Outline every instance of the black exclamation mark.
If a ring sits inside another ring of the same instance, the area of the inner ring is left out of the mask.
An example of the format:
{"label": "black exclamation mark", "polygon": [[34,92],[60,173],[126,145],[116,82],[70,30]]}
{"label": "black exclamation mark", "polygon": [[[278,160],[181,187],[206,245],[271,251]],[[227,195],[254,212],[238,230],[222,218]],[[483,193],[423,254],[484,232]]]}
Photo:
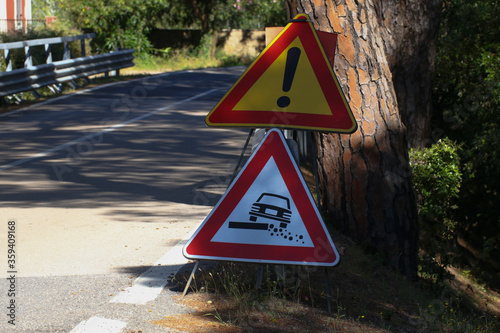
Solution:
{"label": "black exclamation mark", "polygon": [[[285,70],[282,89],[284,92],[288,92],[291,88],[291,87],[301,52],[300,48],[296,47],[293,47],[288,50],[287,55]],[[290,103],[290,98],[286,96],[281,96],[277,101],[277,105],[281,108],[287,107]]]}

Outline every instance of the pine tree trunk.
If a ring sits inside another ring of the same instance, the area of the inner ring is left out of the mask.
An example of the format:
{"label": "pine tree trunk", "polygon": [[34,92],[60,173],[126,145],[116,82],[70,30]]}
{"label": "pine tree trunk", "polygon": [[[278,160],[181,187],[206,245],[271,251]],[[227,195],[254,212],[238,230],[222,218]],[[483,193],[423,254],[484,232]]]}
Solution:
{"label": "pine tree trunk", "polygon": [[[406,41],[405,30],[416,36],[419,28],[410,28],[405,25],[427,24],[421,20],[426,14],[419,11],[425,6],[409,6],[419,1],[347,0],[287,0],[287,9],[291,17],[298,13],[307,13],[313,21],[317,30],[339,33],[334,69],[359,126],[358,131],[350,135],[341,134],[316,134],[323,205],[335,225],[361,242],[383,254],[391,264],[412,279],[416,279],[418,239],[416,205],[411,184],[411,175],[407,150],[407,130],[403,122],[404,118],[410,125],[418,118],[414,110],[404,106],[412,103],[408,93],[402,97],[402,102],[398,102],[396,88],[402,86],[408,89],[429,83],[419,81],[411,82],[403,64],[416,56],[405,52],[413,52],[413,44]],[[428,127],[428,111],[424,111],[424,120],[418,124],[425,138]],[[405,9],[414,8],[403,20],[399,19]],[[430,70],[433,62],[429,60],[426,68]],[[398,8],[403,2],[409,5]],[[428,73],[419,77],[427,78]]]}
{"label": "pine tree trunk", "polygon": [[383,38],[389,65],[393,78],[393,82],[397,98],[399,111],[402,121],[407,126],[407,139],[410,148],[418,148],[427,146],[434,142],[430,132],[431,110],[431,81],[435,66],[436,44],[443,0],[425,0],[387,1],[379,0],[374,2],[376,14],[383,27],[380,31]]}

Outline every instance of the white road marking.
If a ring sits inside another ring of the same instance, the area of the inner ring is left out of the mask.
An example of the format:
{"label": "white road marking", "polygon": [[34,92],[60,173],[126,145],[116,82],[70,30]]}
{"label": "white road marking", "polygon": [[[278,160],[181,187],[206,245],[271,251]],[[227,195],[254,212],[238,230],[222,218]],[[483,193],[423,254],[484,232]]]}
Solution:
{"label": "white road marking", "polygon": [[114,297],[110,302],[115,303],[141,304],[143,305],[150,301],[154,300],[162,291],[165,286],[171,279],[188,261],[182,254],[182,249],[183,247],[191,236],[191,233],[189,236],[175,245],[158,260],[155,265],[151,267],[134,281],[131,287],[129,287]]}
{"label": "white road marking", "polygon": [[183,100],[173,103],[145,114],[129,120],[120,124],[115,125],[107,128],[102,131],[86,135],[80,138],[52,148],[36,154],[26,158],[22,159],[0,166],[0,171],[2,171],[25,163],[40,158],[45,157],[55,152],[65,148],[90,139],[97,136],[114,131],[123,127],[130,124],[154,115],[160,112],[170,109],[174,107],[197,99],[210,94],[221,89],[212,89],[205,92]]}
{"label": "white road marking", "polygon": [[127,323],[122,321],[117,320],[113,320],[99,317],[91,317],[89,320],[83,321],[74,328],[70,333],[119,333],[126,327]]}
{"label": "white road marking", "polygon": [[[150,301],[154,300],[162,291],[165,286],[188,261],[182,254],[182,249],[192,235],[192,231],[183,240],[179,242],[168,251],[151,267],[134,281],[132,286],[121,292],[110,301],[112,303],[122,303],[143,305]],[[70,333],[119,333],[127,326],[127,322],[96,317],[91,318],[78,324]]]}

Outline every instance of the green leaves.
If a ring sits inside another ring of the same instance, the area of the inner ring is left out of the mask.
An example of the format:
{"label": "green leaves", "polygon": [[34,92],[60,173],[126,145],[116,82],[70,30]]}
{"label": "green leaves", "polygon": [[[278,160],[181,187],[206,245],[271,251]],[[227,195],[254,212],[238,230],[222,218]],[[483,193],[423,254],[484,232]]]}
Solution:
{"label": "green leaves", "polygon": [[457,219],[455,214],[462,181],[462,174],[460,170],[459,145],[448,139],[442,139],[430,147],[417,150],[411,149],[410,154],[410,161],[412,169],[412,177],[414,188],[416,192],[419,211],[420,246],[421,250],[420,257],[420,272],[423,277],[427,274],[436,275],[440,280],[446,276],[445,268],[450,262],[451,258],[450,253],[454,247],[453,241],[456,236]]}
{"label": "green leaves", "polygon": [[147,34],[154,25],[155,19],[164,8],[164,2],[157,0],[121,0],[117,1],[95,0],[66,0],[59,2],[59,9],[69,20],[75,24],[81,29],[91,30],[95,32],[97,36],[95,43],[100,52],[107,52],[121,48],[135,48],[138,55],[149,50],[150,44],[146,37]]}
{"label": "green leaves", "polygon": [[467,245],[483,260],[486,253],[491,260],[480,270],[486,269],[497,263],[500,253],[500,224],[498,220],[498,208],[500,204],[500,156],[498,148],[500,144],[500,28],[497,21],[500,16],[500,3],[496,0],[449,0],[444,2],[444,9],[437,51],[436,73],[433,88],[434,99],[433,103],[434,123],[446,136],[459,143],[461,149],[458,152],[461,159],[462,185],[457,202],[458,208],[454,214],[457,221],[456,231]]}
{"label": "green leaves", "polygon": [[[459,195],[462,178],[460,167],[460,159],[458,155],[459,147],[449,139],[440,140],[431,147],[418,150],[411,149],[410,157],[413,175],[413,181],[417,193],[421,219],[430,222],[438,224],[450,219],[452,210],[456,207],[455,202]],[[450,239],[449,228],[445,227],[440,229],[439,233],[443,238]]]}
{"label": "green leaves", "polygon": [[178,29],[201,29],[203,34],[226,28],[263,28],[268,25],[285,25],[287,18],[283,0],[174,0],[167,1],[157,0],[58,0],[59,16],[65,17],[80,29],[91,30],[96,33],[97,37],[94,42],[100,52],[107,52],[120,48],[135,48],[139,57],[150,51],[151,45],[147,38],[149,32],[156,27]]}

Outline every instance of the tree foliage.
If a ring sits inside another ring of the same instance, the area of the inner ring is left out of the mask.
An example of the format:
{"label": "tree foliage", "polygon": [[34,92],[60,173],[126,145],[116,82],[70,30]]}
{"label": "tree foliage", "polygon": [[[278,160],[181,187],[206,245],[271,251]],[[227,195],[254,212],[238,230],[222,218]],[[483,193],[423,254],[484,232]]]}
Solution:
{"label": "tree foliage", "polygon": [[247,29],[259,29],[271,26],[284,26],[287,22],[287,16],[284,4],[284,0],[230,0],[228,2],[231,8],[226,17],[221,18],[221,27]]}
{"label": "tree foliage", "polygon": [[57,11],[57,1],[59,0],[33,0],[31,1],[32,5],[32,15],[33,19],[42,20],[43,20],[48,16],[55,16]]}
{"label": "tree foliage", "polygon": [[[419,213],[420,217],[426,220],[435,222],[450,219],[451,210],[457,206],[455,202],[458,197],[460,190],[461,182],[460,159],[458,155],[458,148],[450,139],[441,139],[430,148],[416,149],[412,149],[410,153],[414,184],[417,192],[419,207]],[[453,232],[453,225],[448,228],[443,228],[437,232],[442,239],[450,239]]]}
{"label": "tree foliage", "polygon": [[146,37],[156,18],[164,10],[165,6],[164,1],[158,0],[120,0],[116,1],[102,0],[86,0],[82,1],[78,0],[65,0],[58,3],[59,11],[69,20],[79,28],[91,30],[98,34],[95,43],[105,52],[119,48],[135,48],[138,54],[149,48],[150,44]]}
{"label": "tree foliage", "polygon": [[277,23],[282,24],[286,21],[286,15],[284,7],[284,0],[175,0],[168,1],[156,0],[120,0],[116,1],[104,0],[59,0],[58,5],[59,14],[81,29],[92,30],[98,35],[94,42],[104,52],[120,48],[133,48],[140,54],[148,51],[151,46],[147,38],[149,32],[155,27],[184,29],[188,28],[201,29],[203,34],[209,33],[221,28],[236,27],[255,28]]}
{"label": "tree foliage", "polygon": [[420,273],[425,276],[429,274],[437,278],[443,278],[446,274],[445,267],[454,260],[452,255],[456,236],[457,217],[456,213],[462,178],[460,167],[459,146],[445,137],[430,147],[410,150],[410,156],[412,171],[412,178],[416,192],[419,212],[420,246]]}
{"label": "tree foliage", "polygon": [[500,32],[498,24],[500,13],[500,3],[495,0],[450,0],[445,3],[445,7],[438,47],[437,68],[434,86],[434,95],[435,125],[438,129],[434,133],[444,133],[461,145],[462,171],[464,175],[460,197],[457,230],[465,241],[463,245],[473,252],[478,251],[475,255],[498,270],[500,266],[498,259],[500,255],[500,220],[498,212],[500,205],[500,157],[498,148],[500,143],[500,124],[498,114],[500,110]]}

